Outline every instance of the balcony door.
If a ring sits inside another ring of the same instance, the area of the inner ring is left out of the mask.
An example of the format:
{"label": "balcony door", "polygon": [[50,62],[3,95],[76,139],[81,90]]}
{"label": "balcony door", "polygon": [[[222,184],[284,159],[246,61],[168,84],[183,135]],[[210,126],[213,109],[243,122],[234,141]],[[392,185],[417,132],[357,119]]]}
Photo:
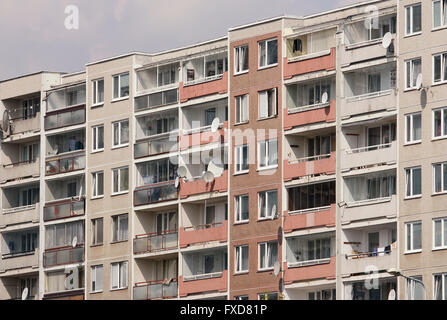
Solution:
{"label": "balcony door", "polygon": [[216,222],[215,215],[215,206],[207,206],[205,210],[205,226],[206,224],[208,229],[211,226],[208,226]]}
{"label": "balcony door", "polygon": [[375,232],[373,233],[368,233],[368,252],[371,253],[376,251],[379,246],[379,232]]}
{"label": "balcony door", "polygon": [[27,144],[23,146],[21,157],[21,162],[35,162],[38,157],[39,153],[39,144],[35,143],[31,144]]}
{"label": "balcony door", "polygon": [[214,255],[206,255],[204,258],[204,266],[205,274],[213,273],[214,269],[214,263],[215,265],[214,257],[215,259]]}
{"label": "balcony door", "polygon": [[156,221],[156,228],[157,228],[156,232],[159,234],[163,234],[169,231],[173,230],[177,230],[177,214],[174,212],[168,212],[170,213],[165,213],[157,214]]}
{"label": "balcony door", "polygon": [[39,202],[39,188],[30,188],[21,191],[21,195],[19,203],[20,203],[20,206],[27,206],[32,205]]}
{"label": "balcony door", "polygon": [[211,126],[213,121],[216,117],[216,108],[211,108],[206,110],[205,111],[205,126]]}

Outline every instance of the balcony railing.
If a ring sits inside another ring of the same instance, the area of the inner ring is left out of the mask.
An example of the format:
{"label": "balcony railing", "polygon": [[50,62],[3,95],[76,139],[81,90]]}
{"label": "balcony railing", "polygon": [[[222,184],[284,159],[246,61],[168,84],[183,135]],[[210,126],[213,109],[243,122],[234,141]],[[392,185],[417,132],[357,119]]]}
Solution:
{"label": "balcony railing", "polygon": [[153,138],[149,138],[144,141],[137,142],[135,145],[135,149],[134,154],[135,159],[167,153],[172,152],[176,152],[177,150],[178,138],[177,134],[175,141],[171,141],[172,137],[169,133],[164,135],[161,137]]}
{"label": "balcony railing", "polygon": [[334,150],[331,154],[327,154],[321,155],[298,159],[284,160],[284,180],[287,181],[301,177],[306,176],[322,174],[335,174],[335,163],[336,153]]}
{"label": "balcony railing", "polygon": [[23,116],[11,119],[12,123],[12,130],[13,134],[19,134],[32,131],[39,131],[40,129],[40,112],[38,112],[35,116],[31,116],[25,117]]}
{"label": "balcony railing", "polygon": [[171,249],[174,249],[178,247],[178,230],[168,230],[160,233],[158,232],[149,234],[141,235],[137,235],[134,241],[134,254],[150,253],[154,252],[163,251]]}
{"label": "balcony railing", "polygon": [[84,246],[85,245],[81,244],[74,248],[72,247],[65,247],[59,248],[49,249],[45,251],[43,256],[44,262],[44,267],[49,267],[68,264],[79,263],[84,261]]}
{"label": "balcony railing", "polygon": [[144,282],[140,282],[135,284],[133,291],[133,299],[136,300],[166,299],[169,298],[176,298],[178,293],[178,282],[177,277],[169,281],[163,280],[159,280]]}
{"label": "balcony railing", "polygon": [[362,94],[354,96],[346,97],[346,102],[350,103],[351,102],[359,101],[372,98],[378,97],[391,94],[394,89],[395,88],[390,88],[390,89],[379,91]]}
{"label": "balcony railing", "polygon": [[284,277],[284,282],[286,285],[297,281],[301,281],[317,279],[335,279],[336,275],[336,256],[329,257],[331,258],[297,262],[284,262],[284,268],[285,272]]}
{"label": "balcony railing", "polygon": [[6,208],[2,210],[3,215],[0,219],[0,229],[10,226],[29,222],[34,223],[38,223],[40,218],[40,213],[39,207],[40,209],[39,203],[31,205],[11,208]]}
{"label": "balcony railing", "polygon": [[44,221],[50,221],[55,220],[77,216],[85,215],[85,198],[83,197],[79,200],[73,198],[52,203],[48,203],[44,208]]}
{"label": "balcony railing", "polygon": [[336,100],[332,100],[327,104],[319,104],[294,108],[288,108],[284,109],[284,129],[289,130],[295,127],[316,123],[324,122],[328,123],[335,122],[336,118]]}
{"label": "balcony railing", "polygon": [[148,109],[159,107],[166,105],[178,103],[179,99],[178,88],[175,89],[153,93],[141,96],[135,98],[135,110],[136,112]]}
{"label": "balcony railing", "polygon": [[388,143],[384,144],[378,145],[364,147],[347,150],[346,149],[346,154],[352,154],[366,152],[382,149],[389,148],[391,147],[392,143]]}
{"label": "balcony railing", "polygon": [[39,268],[39,249],[35,247],[35,250],[21,253],[5,254],[2,255],[2,261],[0,265],[0,274],[7,271],[20,269],[27,268]]}
{"label": "balcony railing", "polygon": [[289,164],[293,164],[307,162],[320,160],[330,158],[331,156],[331,154],[322,154],[324,155],[319,155],[308,157],[301,158],[297,159],[291,159],[287,162],[289,162]]}
{"label": "balcony railing", "polygon": [[183,277],[183,281],[189,281],[202,280],[207,279],[218,278],[222,277],[223,273],[223,271],[219,271],[221,272],[208,273],[196,275],[185,276]]}
{"label": "balcony railing", "polygon": [[36,159],[14,163],[3,165],[0,168],[0,181],[7,181],[14,180],[19,178],[32,177],[36,177],[40,175],[40,161],[38,157]]}
{"label": "balcony railing", "polygon": [[4,209],[2,210],[4,215],[12,214],[20,212],[33,210],[36,208],[36,204],[31,204],[33,205],[30,205],[18,207]]}
{"label": "balcony railing", "polygon": [[342,263],[341,268],[342,272],[342,276],[348,276],[354,274],[363,273],[367,273],[369,266],[373,265],[379,270],[384,270],[397,267],[397,255],[398,257],[397,243],[384,247],[382,252],[379,252],[379,250],[372,252],[356,252],[350,255],[346,254],[344,259],[342,259]]}
{"label": "balcony railing", "polygon": [[296,106],[288,107],[288,112],[289,114],[303,112],[319,109],[328,107],[330,106],[330,102],[326,102],[328,103],[319,103],[310,105],[300,106]]}
{"label": "balcony railing", "polygon": [[332,205],[322,207],[299,210],[289,212],[285,212],[284,217],[284,232],[287,233],[297,230],[319,227],[325,226],[326,227],[330,227],[335,226],[335,204],[330,204]]}
{"label": "balcony railing", "polygon": [[86,119],[85,104],[80,106],[70,108],[49,112],[48,111],[45,117],[45,130],[50,130],[84,123]]}
{"label": "balcony railing", "polygon": [[46,161],[46,176],[52,175],[71,172],[85,169],[86,165],[86,157],[84,151],[82,151],[82,154],[68,156],[52,159]]}
{"label": "balcony railing", "polygon": [[158,184],[147,186],[139,187],[135,189],[134,196],[134,205],[137,206],[150,204],[165,201],[174,200],[178,198],[178,191],[173,180],[169,182],[165,182]]}
{"label": "balcony railing", "polygon": [[295,268],[309,266],[325,264],[329,264],[331,262],[331,258],[326,258],[322,259],[317,259],[304,261],[292,262],[288,262],[288,268]]}
{"label": "balcony railing", "polygon": [[180,230],[180,245],[182,248],[191,245],[201,243],[216,241],[222,242],[227,240],[228,222],[227,220],[224,221],[210,224],[194,226],[189,227],[185,227]]}

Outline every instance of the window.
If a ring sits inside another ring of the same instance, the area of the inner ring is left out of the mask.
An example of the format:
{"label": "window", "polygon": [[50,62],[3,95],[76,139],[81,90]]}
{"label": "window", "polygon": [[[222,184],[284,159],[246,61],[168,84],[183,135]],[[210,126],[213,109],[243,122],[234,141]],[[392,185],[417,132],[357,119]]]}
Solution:
{"label": "window", "polygon": [[235,196],[235,221],[236,223],[247,222],[249,219],[249,197],[250,196],[246,195]]}
{"label": "window", "polygon": [[447,218],[443,218],[439,219],[434,219],[433,222],[433,247],[434,249],[438,249],[447,248]]}
{"label": "window", "polygon": [[258,299],[261,300],[278,300],[278,293],[274,292],[275,293],[266,293],[258,294]]}
{"label": "window", "polygon": [[261,68],[271,66],[277,64],[278,60],[278,50],[277,39],[269,39],[271,40],[266,40],[258,42],[258,67]]}
{"label": "window", "polygon": [[328,290],[324,290],[313,292],[308,292],[308,300],[336,300],[336,289],[326,289]]}
{"label": "window", "polygon": [[327,136],[317,136],[313,138],[307,139],[307,157],[312,157],[324,155],[330,155],[331,153],[331,136],[329,135]]}
{"label": "window", "polygon": [[235,247],[235,272],[238,273],[244,272],[248,272],[249,268],[249,246],[247,245],[242,245],[244,246],[239,246]]}
{"label": "window", "polygon": [[123,120],[125,121],[114,122],[113,125],[113,147],[118,147],[127,146],[129,143],[129,120]]}
{"label": "window", "polygon": [[[406,299],[409,300],[423,300],[423,291],[424,289],[421,283],[411,279],[406,279]],[[422,281],[422,276],[413,276],[410,278],[414,278],[420,281]]]}
{"label": "window", "polygon": [[92,81],[93,87],[93,106],[100,105],[104,103],[104,79],[98,79],[100,80],[96,80]]}
{"label": "window", "polygon": [[241,173],[248,172],[249,170],[249,165],[248,161],[249,157],[249,146],[247,145],[242,145],[244,146],[239,146],[235,147],[235,173]]}
{"label": "window", "polygon": [[277,166],[278,162],[278,154],[277,139],[273,139],[266,141],[258,142],[258,169],[264,169],[273,168]]}
{"label": "window", "polygon": [[124,73],[126,74],[117,75],[113,77],[113,99],[120,99],[129,97],[129,73]]}
{"label": "window", "polygon": [[410,168],[406,169],[406,198],[414,197],[422,195],[421,194],[421,167],[413,167],[415,168]]}
{"label": "window", "polygon": [[102,171],[100,172],[98,172],[92,173],[92,197],[95,198],[101,197],[104,196],[104,172]]}
{"label": "window", "polygon": [[112,194],[116,194],[123,193],[127,192],[129,187],[129,169],[130,168],[126,167],[124,168],[114,169],[113,172],[113,187]]}
{"label": "window", "polygon": [[36,117],[38,115],[36,114],[40,112],[40,98],[35,98],[33,99],[29,99],[22,101],[22,119],[24,120]]}
{"label": "window", "polygon": [[235,67],[235,74],[242,73],[245,71],[248,71],[248,45],[242,45],[244,46],[235,47],[235,59],[234,63]]}
{"label": "window", "polygon": [[447,53],[441,53],[443,54],[438,54],[433,56],[433,82],[435,83],[439,83],[446,82],[447,80]]}
{"label": "window", "polygon": [[422,20],[421,22],[422,17],[421,12],[422,8],[421,3],[419,3],[414,5],[406,7],[406,18],[405,22],[406,26],[406,35],[411,35],[416,33],[421,32],[422,28]]}
{"label": "window", "polygon": [[27,300],[34,300],[38,292],[37,278],[22,278],[24,279],[20,279],[20,293],[22,293],[25,288],[27,288],[29,293],[28,294]]}
{"label": "window", "polygon": [[236,97],[236,104],[235,113],[236,111],[235,118],[235,124],[248,122],[249,118],[249,98],[248,94]]}
{"label": "window", "polygon": [[19,199],[19,207],[28,206],[38,203],[40,200],[39,201],[40,192],[38,187],[29,187],[31,188],[26,188],[21,190],[20,192]]}
{"label": "window", "polygon": [[312,184],[288,189],[288,198],[289,202],[288,206],[288,210],[292,212],[302,210],[325,207],[329,206],[335,203],[335,181],[330,181],[316,184]]}
{"label": "window", "polygon": [[102,292],[103,290],[103,265],[98,265],[96,266],[92,266],[91,269],[91,292],[93,293],[98,292]]}
{"label": "window", "polygon": [[99,245],[103,244],[103,218],[98,218],[100,219],[93,219],[92,222],[92,245]]}
{"label": "window", "polygon": [[436,164],[433,164],[433,180],[434,184],[433,187],[433,191],[434,193],[438,193],[447,192],[447,163],[440,163]]}
{"label": "window", "polygon": [[124,289],[128,287],[128,263],[126,260],[125,262],[113,263],[111,265],[111,289],[113,290],[120,289]]}
{"label": "window", "polygon": [[259,107],[259,119],[263,119],[272,117],[276,115],[277,113],[277,92],[276,88],[268,90],[260,92],[259,93],[258,99]]}
{"label": "window", "polygon": [[433,296],[434,300],[447,300],[447,289],[446,285],[447,285],[446,281],[447,277],[447,273],[443,273],[445,274],[438,274],[434,275],[434,294]]}
{"label": "window", "polygon": [[95,152],[101,151],[104,150],[104,125],[99,125],[101,126],[92,127],[92,139],[93,137],[92,146],[92,151]]}
{"label": "window", "polygon": [[416,222],[405,223],[406,239],[406,252],[416,252],[421,251],[422,247],[421,234],[422,224],[421,220]]}
{"label": "window", "polygon": [[128,214],[122,214],[124,215],[120,215],[114,216],[112,218],[112,242],[116,242],[127,241],[128,239]]}
{"label": "window", "polygon": [[249,300],[249,296],[247,295],[242,295],[240,296],[236,296],[235,295],[234,300]]}
{"label": "window", "polygon": [[422,67],[422,63],[421,58],[417,58],[415,59],[409,60],[405,62],[406,72],[406,89],[414,89],[416,88],[418,75],[421,74]]}
{"label": "window", "polygon": [[441,109],[433,110],[433,127],[434,131],[433,132],[433,136],[434,138],[447,137],[447,108],[443,108]]}
{"label": "window", "polygon": [[421,140],[421,114],[419,111],[418,113],[410,114],[405,116],[406,119],[405,124],[406,133],[405,142],[408,143],[413,143],[420,142]]}
{"label": "window", "polygon": [[[268,219],[272,218],[272,214],[275,216],[278,210],[278,200],[277,191],[275,190],[273,191],[262,192],[258,193],[258,218],[261,219]],[[275,209],[275,212],[273,212],[273,209]]]}
{"label": "window", "polygon": [[433,27],[436,28],[440,27],[447,26],[447,0],[434,0],[433,3]]}
{"label": "window", "polygon": [[45,235],[45,248],[49,249],[70,246],[71,248],[74,237],[76,236],[78,241],[77,240],[78,246],[84,243],[84,225],[83,221],[77,221],[77,222],[58,224],[50,225],[46,226]]}
{"label": "window", "polygon": [[274,264],[278,261],[278,243],[276,242],[267,242],[259,244],[259,257],[258,270],[268,270],[274,268]]}

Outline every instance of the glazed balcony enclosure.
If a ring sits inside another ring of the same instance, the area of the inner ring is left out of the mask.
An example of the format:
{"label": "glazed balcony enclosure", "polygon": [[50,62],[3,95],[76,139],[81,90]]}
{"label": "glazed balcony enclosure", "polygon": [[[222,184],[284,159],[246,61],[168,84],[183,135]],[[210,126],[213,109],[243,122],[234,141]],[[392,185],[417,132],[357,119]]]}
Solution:
{"label": "glazed balcony enclosure", "polygon": [[73,281],[72,283],[73,289],[68,289],[66,286],[66,280],[70,275],[65,273],[64,269],[57,271],[45,272],[45,295],[44,299],[58,298],[62,299],[66,296],[71,295],[69,296],[75,295],[77,299],[83,299],[84,293],[85,274],[84,267],[77,267],[78,280],[77,282]]}
{"label": "glazed balcony enclosure", "polygon": [[[394,56],[394,42],[396,38],[396,13],[379,16],[376,21],[366,20],[361,20],[344,25],[344,35],[345,41],[344,49],[341,56],[341,66],[348,66],[360,62],[367,61],[379,58]],[[392,34],[393,46],[387,50],[382,46],[382,42],[384,35],[389,32]]]}
{"label": "glazed balcony enclosure", "polygon": [[86,100],[86,87],[84,83],[79,85],[75,85],[62,89],[52,91],[48,93],[47,102],[47,107],[45,119],[45,130],[48,130],[65,127],[84,123],[86,118],[85,108]]}
{"label": "glazed balcony enclosure", "polygon": [[137,141],[135,145],[135,159],[137,159],[149,156],[153,156],[177,151],[178,133],[178,111],[166,111],[156,115],[147,115],[136,118],[136,137]]}
{"label": "glazed balcony enclosure", "polygon": [[39,262],[39,250],[38,252],[39,244],[39,228],[29,228],[24,230],[7,232],[1,232],[1,245],[2,259],[0,265],[0,274],[12,270],[28,268],[38,268]]}
{"label": "glazed balcony enclosure", "polygon": [[13,141],[20,134],[32,133],[40,131],[41,124],[40,121],[41,110],[40,105],[40,93],[36,93],[28,96],[24,96],[7,99],[2,101],[5,108],[9,113],[10,127],[9,133],[13,134]]}
{"label": "glazed balcony enclosure", "polygon": [[396,180],[396,169],[374,172],[373,173],[348,176],[344,177],[344,201],[345,205],[342,207],[341,224],[347,224],[354,221],[378,218],[391,218],[396,217],[397,213]]}
{"label": "glazed balcony enclosure", "polygon": [[39,141],[34,139],[26,143],[3,143],[0,153],[0,162],[2,163],[0,166],[0,183],[4,183],[10,181],[20,180],[28,178],[34,178],[39,177],[40,173],[40,145]]}
{"label": "glazed balcony enclosure", "polygon": [[146,234],[137,235],[134,240],[134,254],[154,253],[157,252],[175,249],[178,247],[178,230],[174,229],[175,230],[168,230]]}
{"label": "glazed balcony enclosure", "polygon": [[4,188],[2,194],[2,214],[0,220],[0,229],[10,226],[19,224],[32,222],[33,223],[38,223],[40,218],[39,193],[39,184],[26,184],[16,187],[8,188]]}
{"label": "glazed balcony enclosure", "polygon": [[73,217],[77,216],[81,216],[85,214],[85,196],[80,198],[72,198],[61,200],[57,200],[53,202],[47,202],[44,208],[44,222],[55,220]]}
{"label": "glazed balcony enclosure", "polygon": [[294,76],[319,71],[328,71],[335,70],[336,60],[335,62],[336,42],[335,37],[336,29],[335,28],[304,34],[300,34],[287,36],[286,40],[287,48],[287,56],[284,60],[284,78],[288,79]]}
{"label": "glazed balcony enclosure", "polygon": [[392,62],[379,65],[358,69],[344,73],[344,91],[343,106],[341,114],[342,119],[348,118],[355,115],[366,113],[389,110],[393,110],[397,108],[396,75],[396,63]]}
{"label": "glazed balcony enclosure", "polygon": [[192,294],[211,292],[222,292],[227,291],[227,277],[228,273],[227,268],[227,259],[226,248],[219,249],[209,249],[183,253],[183,275],[179,277],[179,292],[180,298]]}
{"label": "glazed balcony enclosure", "polygon": [[147,66],[136,70],[137,74],[137,96],[135,99],[135,112],[141,111],[145,110],[178,103],[179,99],[179,70],[180,64],[177,62],[160,65]]}
{"label": "glazed balcony enclosure", "polygon": [[367,124],[351,124],[342,127],[342,133],[341,137],[342,141],[342,172],[355,168],[366,167],[382,164],[396,164],[397,160],[396,122],[394,116],[382,119],[376,119]]}
{"label": "glazed balcony enclosure", "polygon": [[191,99],[219,93],[226,93],[228,85],[228,53],[225,48],[212,52],[204,53],[199,56],[194,57],[188,60],[183,63],[183,80],[180,84],[180,101],[185,102]]}
{"label": "glazed balcony enclosure", "polygon": [[226,242],[228,237],[228,223],[227,204],[228,203],[216,200],[214,201],[199,201],[192,203],[184,203],[182,206],[182,226],[179,233],[180,247],[182,248],[194,245],[216,242]]}
{"label": "glazed balcony enclosure", "polygon": [[346,276],[368,273],[367,266],[374,265],[379,270],[385,270],[393,268],[397,268],[397,257],[398,253],[397,242],[397,223],[387,223],[387,224],[358,228],[346,229],[342,231],[342,273]]}

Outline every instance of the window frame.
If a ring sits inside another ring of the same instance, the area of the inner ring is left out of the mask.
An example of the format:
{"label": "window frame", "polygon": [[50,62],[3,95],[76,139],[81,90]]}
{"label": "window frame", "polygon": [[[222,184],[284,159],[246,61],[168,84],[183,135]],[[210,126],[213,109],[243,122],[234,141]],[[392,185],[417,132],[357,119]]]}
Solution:
{"label": "window frame", "polygon": [[[447,188],[444,189],[444,185],[445,181],[443,173],[444,171],[444,166],[446,166],[447,168],[447,162],[440,162],[436,163],[433,163],[432,166],[432,183],[433,181],[432,188],[432,194],[435,195],[443,194],[447,193]],[[440,173],[441,175],[441,191],[436,191],[436,166],[437,166],[440,165],[441,167]]]}
{"label": "window frame", "polygon": [[447,273],[443,272],[445,273],[434,273],[433,276],[433,300],[437,300],[436,297],[436,281],[435,277],[437,276],[441,276],[441,279],[442,285],[440,289],[442,295],[440,300],[447,300],[447,291],[445,288],[445,287],[447,284]]}
{"label": "window frame", "polygon": [[[125,167],[116,168],[112,169],[112,177],[111,182],[112,196],[118,195],[125,194],[129,192],[129,177],[130,171],[129,166],[123,166]],[[127,190],[121,190],[121,184],[120,186],[121,178],[121,171],[127,169],[128,171],[128,186]],[[115,176],[114,172],[117,171],[118,171],[118,188],[119,190],[115,192],[114,189]]]}
{"label": "window frame", "polygon": [[[258,91],[258,120],[264,120],[276,117],[278,114],[278,98],[277,92],[278,92],[277,88],[273,88],[265,90],[261,91]],[[267,116],[262,118],[261,113],[261,94],[265,94],[267,98],[267,105],[266,103],[267,109]],[[269,99],[269,94],[271,92],[273,92],[274,99],[273,97],[274,106],[272,106],[273,112],[274,110],[273,114],[269,115],[269,105],[268,107]]]}
{"label": "window frame", "polygon": [[262,246],[265,246],[266,250],[265,256],[264,257],[266,265],[268,265],[269,255],[271,251],[271,250],[270,246],[276,244],[277,250],[277,260],[279,257],[279,246],[277,241],[265,241],[267,242],[258,243],[258,271],[262,272],[265,271],[269,271],[274,269],[274,263],[272,266],[268,266],[263,268],[261,266],[261,258]]}
{"label": "window frame", "polygon": [[[249,71],[249,45],[247,44],[241,44],[243,45],[235,46],[234,49],[234,75],[238,75],[248,73]],[[238,50],[241,48],[246,46],[248,54],[247,55],[247,69],[241,70],[238,71],[237,69],[239,65],[236,61],[236,57],[239,56]]]}
{"label": "window frame", "polygon": [[[243,245],[233,247],[235,248],[234,262],[235,260],[234,269],[234,273],[237,274],[244,274],[249,272],[249,247],[248,243]],[[243,258],[243,248],[247,248],[247,269],[242,269],[243,263],[242,264]]]}
{"label": "window frame", "polygon": [[[444,230],[447,230],[445,226],[447,223],[447,217],[442,217],[438,218],[434,218],[432,221],[432,231],[433,235],[432,240],[432,249],[433,251],[447,249],[447,234],[444,234]],[[435,228],[436,222],[441,222],[441,244],[440,246],[436,246],[436,237]]]}
{"label": "window frame", "polygon": [[[407,222],[404,224],[405,228],[405,249],[404,254],[414,253],[418,253],[422,252],[422,233],[423,235],[422,228],[422,222],[423,221],[419,220],[417,221]],[[421,248],[414,249],[414,225],[416,224],[420,224],[421,226],[421,231],[420,235],[421,239]],[[408,226],[410,226],[410,245],[410,249],[408,249]]]}
{"label": "window frame", "polygon": [[[447,120],[447,107],[440,107],[442,108],[437,108],[432,110],[432,126],[433,130],[432,131],[432,140],[438,140],[447,138],[447,126],[444,125],[444,116]],[[441,135],[437,136],[436,135],[436,127],[435,118],[436,112],[441,112]]]}
{"label": "window frame", "polygon": [[[277,37],[268,39],[258,41],[258,56],[258,70],[260,70],[277,66],[279,57],[278,56],[278,41]],[[276,62],[271,64],[268,64],[268,57],[269,59],[268,50],[268,43],[271,42],[276,42],[276,46],[277,54]],[[265,43],[265,65],[261,67],[261,43]]]}
{"label": "window frame", "polygon": [[[100,78],[98,79],[92,80],[92,107],[97,107],[103,105],[104,105],[105,101],[105,85],[104,78]],[[102,82],[103,89],[102,92],[103,99],[102,101],[98,101],[99,95],[99,83]]]}
{"label": "window frame", "polygon": [[[250,109],[249,104],[249,94],[247,93],[248,94],[244,94],[237,96],[235,96],[235,125],[244,124],[248,123],[250,115],[249,110]],[[242,119],[243,111],[242,113],[243,106],[242,101],[243,103],[245,96],[246,98],[246,109],[245,111],[246,115],[246,119],[242,120],[241,119]],[[237,122],[237,116],[238,112],[239,114],[239,118],[241,121]],[[238,99],[239,101],[239,112],[238,111]]]}
{"label": "window frame", "polygon": [[[104,288],[104,267],[101,263],[100,265],[95,265],[91,266],[90,290],[90,293],[94,294],[95,293],[99,293],[103,292]],[[96,289],[98,281],[97,279],[98,277],[97,273],[97,269],[102,269],[102,278],[100,284],[101,282],[101,287],[100,289]],[[94,287],[94,283],[95,285],[95,290]]]}
{"label": "window frame", "polygon": [[[112,76],[113,81],[112,82],[112,102],[128,99],[130,96],[130,72],[122,72],[124,73],[117,74]],[[121,78],[127,75],[129,79],[129,92],[127,96],[121,96]],[[115,79],[118,78],[118,97],[115,97]]]}
{"label": "window frame", "polygon": [[[405,145],[417,144],[422,142],[422,112],[414,112],[416,113],[405,114]],[[420,122],[421,126],[420,127],[420,132],[421,136],[420,139],[416,140],[414,138],[414,129],[413,131],[414,125],[414,116],[416,115],[420,115]],[[408,129],[407,118],[410,117],[410,140],[407,140],[407,133]]]}
{"label": "window frame", "polygon": [[[91,220],[92,226],[92,246],[100,246],[104,244],[104,218],[96,218]],[[97,221],[100,221],[98,220],[102,220],[102,241],[100,242],[98,242],[98,228]]]}
{"label": "window frame", "polygon": [[[95,153],[104,151],[105,147],[105,141],[104,136],[105,128],[104,124],[100,124],[102,125],[93,126],[92,129],[92,153]],[[102,148],[98,148],[99,144],[99,133],[98,129],[101,128],[102,128],[103,133],[103,137],[102,142],[103,146]],[[95,142],[95,138],[96,140],[96,145]]]}
{"label": "window frame", "polygon": [[[112,123],[112,149],[114,149],[126,147],[130,145],[130,123],[129,119],[123,119],[125,120],[121,120],[113,122]],[[127,122],[128,128],[128,136],[127,138],[128,142],[126,143],[122,143],[121,139],[122,131],[122,124],[124,123]],[[118,125],[118,137],[119,141],[116,145],[115,136],[115,126]]]}
{"label": "window frame", "polygon": [[[246,197],[249,204],[249,194],[243,194],[239,195],[235,195],[234,200],[234,218],[235,224],[239,224],[248,223],[249,221],[249,211],[250,213],[249,205],[248,206],[248,218],[244,220],[242,218],[242,203],[241,199]],[[238,219],[238,218],[238,213],[240,217],[240,219]]]}
{"label": "window frame", "polygon": [[[442,1],[446,1],[444,0],[433,0],[432,3],[432,30],[437,30],[442,29],[447,27],[447,22],[446,24],[442,24],[442,21],[445,20],[447,21],[447,19],[442,17],[447,15],[447,12],[443,12],[443,8]],[[440,14],[439,18],[440,24],[439,26],[435,26],[435,2],[439,2],[440,11],[439,14]]]}
{"label": "window frame", "polygon": [[[278,153],[278,140],[277,138],[273,138],[271,139],[260,141],[258,141],[257,146],[257,170],[260,171],[269,170],[278,168],[278,160],[279,162]],[[272,141],[276,141],[276,147],[277,145],[276,151],[277,157],[276,164],[272,164],[270,165],[268,164],[270,152],[270,144],[274,142]],[[261,166],[261,144],[265,144],[265,150],[266,152],[264,156],[266,161],[266,165],[265,166]]]}
{"label": "window frame", "polygon": [[[422,8],[422,3],[420,2],[418,3],[414,3],[410,5],[405,6],[405,32],[404,36],[406,37],[409,36],[418,35],[422,33],[423,21],[422,22],[423,17]],[[418,7],[417,6],[421,7],[421,14],[420,18],[421,22],[421,30],[415,32],[414,29],[414,7]],[[410,21],[408,21],[408,14],[407,12],[409,8],[410,10]],[[410,32],[408,32],[408,23],[410,23]]]}
{"label": "window frame", "polygon": [[[98,171],[96,172],[92,172],[92,194],[91,199],[97,199],[104,198],[104,171]],[[99,194],[98,191],[98,175],[99,175],[102,174],[102,183],[103,187],[102,194]]]}
{"label": "window frame", "polygon": [[[418,60],[420,61],[421,69],[421,74],[423,70],[422,67],[422,59],[421,57],[417,57],[415,58],[409,59],[404,61],[405,65],[405,91],[415,90],[417,89],[416,85],[417,79],[414,78],[414,62]],[[408,75],[410,78],[410,86],[408,86]]]}
{"label": "window frame", "polygon": [[[422,180],[423,182],[422,175],[422,167],[420,166],[414,166],[416,167],[405,168],[405,187],[406,189],[408,185],[409,182],[410,184],[411,195],[407,195],[407,190],[405,189],[405,195],[404,199],[409,199],[418,198],[422,197]],[[413,175],[414,170],[415,170],[418,169],[421,171],[421,180],[420,178],[421,184],[421,193],[419,194],[413,194],[413,179],[414,179]],[[408,180],[407,174],[408,171],[410,171],[410,180],[408,183],[407,178]]]}
{"label": "window frame", "polygon": [[[125,213],[127,214],[122,214],[114,215],[111,217],[112,221],[111,226],[112,230],[111,235],[111,243],[114,243],[125,242],[129,240],[129,214]],[[122,222],[120,221],[124,220],[125,218],[127,221],[127,233],[126,231],[127,236],[125,239],[121,239],[120,236],[120,227]],[[115,238],[114,240],[115,233],[117,236],[116,240]],[[116,233],[115,232],[115,228],[116,229]]]}
{"label": "window frame", "polygon": [[[249,165],[250,165],[249,161],[250,157],[249,150],[249,146],[250,145],[246,144],[245,145],[235,146],[235,165],[234,169],[235,171],[235,175],[238,175],[248,173],[250,169],[249,170]],[[247,157],[246,161],[248,168],[242,170],[242,168],[244,164],[244,153],[243,151],[245,147],[247,150]]]}
{"label": "window frame", "polygon": [[[120,261],[122,262],[117,262],[111,263],[110,276],[110,290],[112,291],[128,289],[129,285],[129,265],[128,261]],[[118,265],[118,287],[114,288],[113,285],[113,267],[114,265]],[[122,280],[120,276],[121,274],[121,269],[125,264],[126,266],[126,286],[121,287],[120,285],[121,281]]]}
{"label": "window frame", "polygon": [[[439,85],[447,83],[447,74],[442,71],[446,69],[445,63],[447,63],[447,52],[441,52],[432,55],[432,85]],[[441,79],[437,81],[436,82],[435,75],[435,61],[436,57],[440,57],[440,73]],[[443,80],[444,76],[446,76],[445,79],[444,78]]]}
{"label": "window frame", "polygon": [[[266,212],[269,210],[267,210],[269,206],[268,199],[269,199],[268,195],[271,193],[276,193],[276,203],[277,211],[276,215],[278,212],[278,190],[276,189],[272,190],[269,190],[258,192],[258,203],[257,201],[258,207],[258,221],[269,220],[271,220],[273,216],[272,217],[271,212]],[[261,215],[261,194],[264,194],[265,199],[266,203],[265,208],[265,215],[263,218]]]}

